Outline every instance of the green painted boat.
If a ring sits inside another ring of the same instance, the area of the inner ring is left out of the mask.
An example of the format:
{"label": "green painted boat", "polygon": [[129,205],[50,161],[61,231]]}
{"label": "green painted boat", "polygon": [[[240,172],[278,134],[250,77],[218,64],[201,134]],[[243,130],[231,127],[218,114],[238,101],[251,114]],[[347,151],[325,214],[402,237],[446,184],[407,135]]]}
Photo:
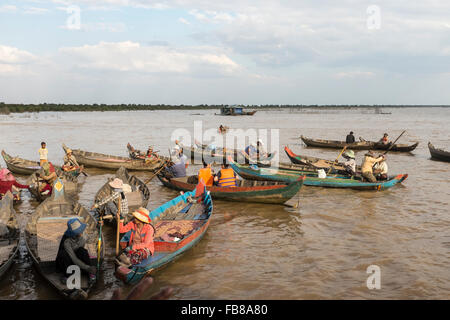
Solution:
{"label": "green painted boat", "polygon": [[[350,176],[329,175],[325,178],[319,178],[317,173],[316,175],[307,174],[304,183],[305,186],[337,188],[346,188],[360,190],[385,190],[405,180],[409,176],[406,174],[401,174],[389,177],[389,179],[385,181],[381,181],[373,183],[363,181],[361,177],[357,176],[349,177]],[[234,171],[242,177],[242,178],[252,180],[261,180],[282,181],[287,182],[294,181],[301,175],[297,172],[282,170],[275,168],[261,168],[254,166],[250,166],[240,165],[231,161],[230,164]]]}
{"label": "green painted boat", "polygon": [[[208,186],[206,191],[210,191],[213,199],[217,199],[230,201],[263,203],[274,204],[283,204],[297,194],[302,186],[305,178],[304,176],[298,176],[296,180],[291,182],[264,181],[248,180],[237,180],[238,187],[230,187]],[[179,178],[171,178],[163,174],[158,174],[157,176],[164,186],[179,191],[193,191],[198,183],[198,176],[196,175]]]}

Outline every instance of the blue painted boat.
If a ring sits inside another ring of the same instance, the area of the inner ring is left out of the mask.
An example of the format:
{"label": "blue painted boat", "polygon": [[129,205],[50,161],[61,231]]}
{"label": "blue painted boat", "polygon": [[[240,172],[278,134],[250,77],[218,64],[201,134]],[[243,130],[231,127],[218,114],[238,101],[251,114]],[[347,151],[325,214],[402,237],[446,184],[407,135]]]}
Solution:
{"label": "blue painted boat", "polygon": [[[183,253],[199,242],[208,228],[213,210],[212,200],[210,194],[205,188],[204,184],[198,184],[195,190],[183,194],[173,199],[154,210],[150,212],[150,218],[155,229],[154,240],[154,254],[139,264],[128,268],[120,265],[116,270],[116,277],[126,283],[134,284],[140,281],[141,279],[176,259]],[[123,236],[120,243],[122,248],[125,248],[130,238],[130,231]],[[177,237],[172,236],[176,229]]]}
{"label": "blue painted boat", "polygon": [[229,160],[229,163],[235,172],[245,179],[256,180],[268,180],[286,182],[291,182],[296,180],[301,175],[305,175],[304,185],[307,186],[321,187],[338,188],[347,188],[361,190],[385,190],[405,180],[409,176],[406,174],[401,174],[394,176],[388,178],[390,179],[383,181],[379,181],[374,183],[363,181],[361,177],[355,177],[335,175],[328,176],[325,178],[319,178],[317,174],[306,174],[289,170],[282,170],[275,168],[261,168],[254,165],[251,166],[241,165]]}

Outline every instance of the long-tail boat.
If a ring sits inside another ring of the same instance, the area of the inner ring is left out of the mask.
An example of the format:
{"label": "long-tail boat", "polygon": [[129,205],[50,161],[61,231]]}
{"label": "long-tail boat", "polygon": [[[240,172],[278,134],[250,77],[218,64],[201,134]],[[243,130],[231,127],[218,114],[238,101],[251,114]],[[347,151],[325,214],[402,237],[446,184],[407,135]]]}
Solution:
{"label": "long-tail boat", "polygon": [[[363,181],[361,176],[328,175],[324,178],[319,178],[318,174],[313,175],[306,172],[306,177],[304,181],[305,186],[340,188],[347,188],[361,190],[385,190],[405,180],[409,176],[406,174],[401,174],[389,177],[387,181],[379,181],[374,183]],[[250,166],[240,165],[234,162],[230,162],[231,168],[244,179],[255,180],[267,180],[287,182],[295,181],[301,173],[273,168],[261,168],[254,166]]]}
{"label": "long-tail boat", "polygon": [[[346,145],[347,149],[358,150],[387,150],[392,146],[389,144],[384,144],[376,142],[368,141],[360,141],[352,143],[347,143],[344,141],[327,140],[319,139],[311,139],[301,136],[302,141],[309,147],[328,148],[341,149],[345,147]],[[411,152],[418,146],[419,142],[417,142],[411,145],[403,144],[395,144],[389,151],[407,152]]]}
{"label": "long-tail boat", "polygon": [[[333,168],[339,170],[345,171],[344,163],[340,162],[335,162],[331,160],[328,160],[315,157],[299,155],[295,154],[291,149],[286,146],[284,149],[288,157],[291,161],[294,164],[310,166],[317,169],[326,169]],[[356,166],[356,171],[359,172],[361,171],[361,166]]]}
{"label": "long-tail boat", "polygon": [[[125,194],[128,203],[129,213],[141,207],[146,207],[149,201],[150,197],[150,192],[146,184],[141,180],[134,175],[130,175],[127,170],[122,166],[115,174],[114,178],[111,178],[99,189],[95,196],[95,204],[101,201],[112,194],[113,189],[109,184],[113,179],[118,178],[122,180],[124,184],[127,184],[131,186],[132,191]],[[106,205],[103,205],[96,209],[100,215],[104,215]]]}
{"label": "long-tail boat", "polygon": [[[122,266],[118,266],[116,270],[116,277],[127,283],[133,284],[138,282],[144,277],[150,274],[171,262],[181,254],[185,252],[199,242],[206,232],[213,212],[213,204],[211,196],[206,190],[204,184],[199,184],[195,190],[187,192],[169,201],[158,208],[150,212],[150,218],[155,229],[154,240],[154,246],[155,250],[152,256],[138,264],[129,268]],[[123,236],[120,243],[121,248],[126,248],[130,235],[130,231]]]}
{"label": "long-tail boat", "polygon": [[12,265],[19,248],[20,233],[15,213],[13,206],[13,195],[8,191],[3,197],[0,201],[0,279]]}
{"label": "long-tail boat", "polygon": [[[40,177],[44,176],[44,169],[40,169],[29,176],[26,183],[30,186],[29,190],[32,195],[37,201],[41,202],[50,197],[52,193],[46,194],[42,194],[39,190],[43,183],[44,183]],[[59,168],[54,168],[57,175],[61,180],[64,185],[66,195],[73,197],[75,197],[78,191],[79,191],[79,187],[78,178],[70,173],[68,173]]]}
{"label": "long-tail boat", "polygon": [[437,160],[446,162],[450,162],[450,152],[445,151],[441,149],[436,148],[430,143],[432,142],[428,142],[428,146],[431,156],[431,158]]}
{"label": "long-tail boat", "polygon": [[[208,186],[205,188],[210,192],[213,199],[217,199],[230,201],[263,203],[278,204],[282,204],[294,197],[303,185],[304,176],[299,176],[297,180],[289,183],[284,182],[247,180],[237,180],[237,187],[230,187]],[[198,183],[198,175],[188,176],[190,177],[174,178],[164,174],[158,174],[157,176],[164,186],[179,191],[193,191]]]}
{"label": "long-tail boat", "polygon": [[[124,167],[129,170],[136,171],[149,171],[154,172],[164,165],[164,161],[160,159],[155,159],[152,161],[146,161],[138,159],[132,159],[125,157],[109,155],[99,153],[84,151],[77,149],[71,149],[73,154],[77,160],[80,165],[84,165],[86,167],[92,167],[106,169],[112,169],[116,170],[120,168],[120,167]],[[65,151],[69,148],[63,143],[63,148]]]}
{"label": "long-tail boat", "polygon": [[98,231],[96,219],[82,206],[72,198],[65,195],[64,189],[64,185],[59,178],[53,185],[52,196],[40,204],[29,220],[25,232],[25,238],[27,247],[35,266],[44,279],[65,298],[72,299],[85,299],[95,283],[90,283],[87,275],[83,272],[80,273],[80,288],[72,288],[62,281],[64,274],[56,271],[56,259],[61,238],[67,229],[67,222],[72,218],[77,218],[87,225],[84,231],[83,236],[86,240],[85,248],[88,250],[92,265],[98,266],[99,261],[101,265],[104,256],[103,235]]}

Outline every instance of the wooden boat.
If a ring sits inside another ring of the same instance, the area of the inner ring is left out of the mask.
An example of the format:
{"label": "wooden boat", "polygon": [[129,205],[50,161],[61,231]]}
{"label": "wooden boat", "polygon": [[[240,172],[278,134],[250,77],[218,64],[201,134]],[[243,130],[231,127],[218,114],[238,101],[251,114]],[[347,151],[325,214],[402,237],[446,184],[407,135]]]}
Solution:
{"label": "wooden boat", "polygon": [[428,146],[431,156],[431,158],[437,160],[446,162],[450,162],[450,152],[445,151],[441,149],[436,148],[430,143],[432,142],[428,142]]}
{"label": "wooden boat", "polygon": [[[389,179],[385,181],[379,181],[375,183],[367,182],[363,181],[360,176],[353,176],[353,177],[338,175],[329,175],[325,178],[319,178],[318,175],[313,176],[309,174],[307,174],[303,185],[318,187],[341,188],[347,188],[359,190],[385,190],[403,181],[407,178],[408,174],[401,174],[389,177]],[[253,166],[246,166],[231,162],[230,164],[234,171],[244,179],[257,180],[266,180],[287,182],[294,181],[299,177],[299,173],[271,168],[260,168]]]}
{"label": "wooden boat", "polygon": [[[333,161],[309,156],[297,155],[290,149],[286,146],[284,149],[288,157],[294,165],[295,164],[304,165],[309,166],[313,168],[320,169],[328,169],[332,167],[337,170],[345,171],[344,163],[340,162],[336,163]],[[361,173],[361,166],[356,166],[356,171]]]}
{"label": "wooden boat", "polygon": [[12,172],[18,174],[26,175],[30,175],[35,172],[41,169],[39,162],[24,159],[17,157],[13,157],[8,154],[3,150],[2,151],[2,155],[8,169]]}
{"label": "wooden boat", "polygon": [[[304,176],[299,176],[297,180],[291,183],[268,181],[237,180],[238,187],[229,188],[214,186],[210,186],[206,187],[213,199],[243,202],[269,203],[272,204],[283,204],[297,194],[303,184]],[[198,183],[198,176],[194,175],[189,177],[175,178],[171,178],[163,174],[158,174],[157,176],[164,186],[179,191],[193,191]]]}
{"label": "wooden boat", "polygon": [[256,110],[250,111],[244,111],[242,107],[234,106],[229,106],[225,107],[222,107],[220,110],[220,114],[215,113],[217,114],[215,115],[230,116],[239,116],[248,115],[250,116],[255,114],[256,112]]}
{"label": "wooden boat", "polygon": [[[127,283],[133,284],[138,282],[144,277],[152,273],[175,259],[199,242],[208,228],[213,211],[213,203],[210,194],[206,190],[203,184],[199,184],[194,191],[187,192],[169,201],[158,208],[150,212],[150,218],[155,229],[154,240],[154,245],[155,251],[153,255],[138,265],[134,265],[131,269],[121,266],[116,269],[116,277]],[[121,241],[121,248],[126,247],[130,234],[126,232]],[[173,233],[177,233],[177,238],[173,237]]]}
{"label": "wooden boat", "polygon": [[[129,153],[129,157],[132,159],[146,160],[146,152],[142,152],[141,150],[135,149],[129,142],[127,145],[127,149]],[[170,159],[169,157],[161,156],[155,152],[152,154],[156,157],[165,161],[169,161]]]}
{"label": "wooden boat", "polygon": [[0,201],[0,279],[12,265],[15,257],[19,249],[19,245],[20,233],[13,206],[13,195],[8,191],[3,197]]}
{"label": "wooden boat", "polygon": [[[95,196],[95,204],[101,201],[112,194],[112,190],[113,190],[109,184],[113,179],[118,178],[122,180],[124,184],[130,185],[132,189],[132,192],[126,194],[129,209],[129,213],[141,207],[146,207],[149,201],[150,197],[150,192],[146,184],[141,180],[135,176],[129,174],[127,170],[122,166],[116,173],[114,178],[111,178],[99,189]],[[106,205],[98,207],[97,211],[100,215],[104,215]]]}
{"label": "wooden boat", "polygon": [[[121,167],[124,167],[129,170],[136,171],[151,171],[153,172],[157,170],[163,165],[164,165],[164,161],[160,160],[161,159],[149,162],[146,162],[142,160],[130,159],[126,157],[116,156],[84,151],[76,149],[72,149],[72,153],[75,157],[80,165],[84,165],[86,167],[93,167],[105,169],[113,169],[117,170]],[[63,143],[63,148],[65,151],[69,148]]]}
{"label": "wooden boat", "polygon": [[[385,144],[375,142],[367,141],[362,141],[351,143],[347,143],[344,141],[324,140],[320,139],[311,139],[301,136],[302,141],[309,147],[328,148],[341,149],[347,146],[347,149],[358,150],[387,150],[390,146],[390,144],[385,145]],[[406,152],[410,152],[414,150],[418,146],[419,142],[417,142],[411,145],[401,144],[396,144],[390,149],[391,151]]]}
{"label": "wooden boat", "polygon": [[73,299],[77,299],[86,298],[94,284],[88,282],[88,276],[81,272],[80,289],[74,289],[68,288],[66,283],[61,281],[63,274],[56,271],[55,262],[61,238],[67,229],[67,223],[70,218],[78,218],[87,225],[83,235],[86,239],[86,243],[85,247],[88,251],[93,265],[97,265],[97,258],[100,253],[100,262],[102,262],[104,254],[103,237],[100,233],[101,245],[98,249],[99,231],[97,227],[97,222],[93,216],[83,207],[72,198],[66,196],[64,190],[64,185],[59,178],[53,186],[52,196],[39,205],[35,212],[30,218],[25,231],[25,238],[27,247],[34,264],[41,275],[47,280],[50,285],[66,298]]}
{"label": "wooden boat", "polygon": [[[41,202],[50,197],[52,194],[46,195],[42,194],[39,190],[43,183],[39,177],[40,176],[44,176],[44,169],[40,169],[29,176],[26,183],[30,186],[29,190],[32,195],[37,201]],[[66,172],[59,168],[55,168],[56,174],[62,181],[64,185],[66,195],[73,197],[75,197],[79,189],[78,178],[71,174]]]}

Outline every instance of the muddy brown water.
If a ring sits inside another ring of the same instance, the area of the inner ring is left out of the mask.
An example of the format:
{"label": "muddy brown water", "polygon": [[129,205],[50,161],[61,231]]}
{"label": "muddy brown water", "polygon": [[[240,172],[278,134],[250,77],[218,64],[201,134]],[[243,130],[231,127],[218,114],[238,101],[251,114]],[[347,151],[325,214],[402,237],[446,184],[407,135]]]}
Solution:
{"label": "muddy brown water", "polygon": [[[253,117],[223,117],[214,115],[215,110],[187,111],[99,112],[45,113],[2,115],[0,121],[1,148],[13,155],[37,160],[41,140],[47,141],[50,161],[61,163],[63,155],[62,142],[72,148],[126,156],[126,146],[128,142],[142,149],[152,144],[163,155],[171,145],[170,138],[175,129],[184,128],[193,134],[194,121],[202,121],[203,129],[217,128],[221,124],[231,128],[278,129],[280,161],[289,162],[282,148],[288,144],[296,153],[334,159],[340,150],[307,148],[298,137],[302,134],[308,137],[328,139],[344,139],[349,130],[353,130],[357,139],[376,140],[386,131],[393,140],[404,130],[408,130],[398,142],[406,143],[421,142],[412,153],[388,153],[389,173],[408,173],[409,177],[402,184],[381,192],[303,187],[291,203],[300,202],[299,208],[271,205],[214,201],[214,211],[210,227],[201,242],[177,260],[155,274],[155,284],[146,297],[168,285],[175,289],[172,299],[450,299],[450,224],[449,201],[450,164],[431,160],[427,143],[450,150],[450,108],[385,108],[390,114],[375,114],[373,109],[306,111],[258,111]],[[13,267],[0,281],[0,299],[61,299],[35,270],[23,244]],[[115,289],[124,287],[114,276],[113,262],[115,234],[111,227],[104,227],[107,256],[98,283],[90,299],[109,299]],[[84,180],[78,200],[87,208],[91,206],[96,192],[114,172],[88,168],[89,177]],[[152,209],[177,196],[177,192],[167,189],[155,178],[149,185],[151,198],[148,208]],[[22,204],[15,206],[22,228],[38,205],[25,190]],[[366,282],[369,275],[366,271],[369,265],[378,265],[381,271],[381,289],[368,290]],[[358,151],[356,161],[361,162],[364,151]],[[194,173],[200,167],[190,165],[189,172]],[[135,173],[144,179],[151,174]],[[23,183],[27,177],[18,176]]]}

